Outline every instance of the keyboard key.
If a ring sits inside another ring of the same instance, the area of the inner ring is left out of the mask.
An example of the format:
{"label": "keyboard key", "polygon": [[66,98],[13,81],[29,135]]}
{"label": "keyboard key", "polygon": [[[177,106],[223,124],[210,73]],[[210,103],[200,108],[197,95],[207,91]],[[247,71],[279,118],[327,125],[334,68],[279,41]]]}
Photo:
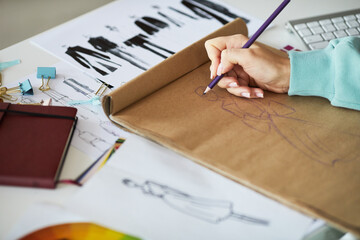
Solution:
{"label": "keyboard key", "polygon": [[312,50],[318,49],[322,49],[326,47],[327,47],[329,42],[327,41],[321,41],[323,42],[319,42],[310,44],[309,45]]}
{"label": "keyboard key", "polygon": [[356,19],[355,15],[346,15],[348,16],[344,16],[344,18],[346,21],[355,20],[356,20]]}
{"label": "keyboard key", "polygon": [[324,33],[324,30],[319,26],[317,27],[312,27],[311,30],[314,34],[317,34]]}
{"label": "keyboard key", "polygon": [[334,23],[335,27],[339,30],[347,29],[349,27],[343,22],[336,22],[338,23]]}
{"label": "keyboard key", "polygon": [[330,20],[334,23],[342,22],[345,20],[341,17],[335,17],[337,18],[333,18]]}
{"label": "keyboard key", "polygon": [[350,36],[355,36],[359,34],[359,31],[354,28],[349,28],[351,29],[346,29],[345,32]]}
{"label": "keyboard key", "polygon": [[335,31],[334,34],[337,38],[340,38],[348,36],[344,30],[338,30],[340,31]]}
{"label": "keyboard key", "polygon": [[326,40],[331,40],[336,38],[334,34],[330,32],[326,32],[328,33],[324,33],[320,35]]}
{"label": "keyboard key", "polygon": [[313,35],[313,34],[307,27],[306,29],[302,29],[298,31],[299,35],[302,37]]}
{"label": "keyboard key", "polygon": [[349,20],[351,21],[347,21],[346,24],[351,28],[357,27],[360,26],[359,22],[355,20]]}
{"label": "keyboard key", "polygon": [[360,13],[359,13],[357,14],[356,15],[356,16],[359,20],[360,18]]}
{"label": "keyboard key", "polygon": [[311,35],[313,36],[308,36],[303,38],[304,40],[307,44],[312,43],[323,41],[322,37],[319,35]]}
{"label": "keyboard key", "polygon": [[319,22],[315,21],[311,22],[308,22],[307,25],[309,28],[316,27],[320,26]]}
{"label": "keyboard key", "polygon": [[332,32],[336,30],[336,28],[331,24],[327,25],[324,25],[323,27],[326,33],[327,32]]}
{"label": "keyboard key", "polygon": [[321,20],[318,22],[322,25],[327,25],[332,24],[332,23],[330,19],[323,19],[325,20]]}
{"label": "keyboard key", "polygon": [[297,30],[303,29],[308,27],[307,26],[305,23],[304,23],[300,24],[298,24],[293,27]]}

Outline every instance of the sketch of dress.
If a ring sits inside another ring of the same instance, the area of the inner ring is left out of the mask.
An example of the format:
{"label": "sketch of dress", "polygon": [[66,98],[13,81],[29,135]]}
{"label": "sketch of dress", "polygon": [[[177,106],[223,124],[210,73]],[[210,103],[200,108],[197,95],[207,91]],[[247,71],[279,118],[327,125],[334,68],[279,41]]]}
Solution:
{"label": "sketch of dress", "polygon": [[130,179],[127,178],[122,180],[123,184],[129,187],[136,188],[142,191],[143,194],[158,198],[172,208],[183,213],[210,223],[217,224],[229,219],[251,224],[268,225],[268,221],[251,217],[234,212],[233,205],[231,201],[211,199],[194,196],[162,184],[157,183],[153,181],[146,181],[142,184],[138,184]]}
{"label": "sketch of dress", "polygon": [[[209,92],[210,94],[203,95],[203,92],[206,87],[202,86],[195,89],[195,93],[208,101],[217,102],[221,102],[221,109],[240,119],[247,127],[264,134],[274,131],[280,136],[289,144],[307,157],[315,161],[328,166],[333,166],[337,163],[351,161],[360,159],[360,153],[353,152],[349,152],[345,149],[339,148],[337,139],[341,139],[348,144],[353,144],[355,149],[360,140],[360,135],[328,129],[320,124],[297,118],[292,116],[296,113],[296,109],[279,102],[274,101],[248,99],[240,98],[227,93],[221,96],[213,91]],[[327,142],[322,142],[323,136],[327,136]],[[328,136],[330,131],[334,138]]]}

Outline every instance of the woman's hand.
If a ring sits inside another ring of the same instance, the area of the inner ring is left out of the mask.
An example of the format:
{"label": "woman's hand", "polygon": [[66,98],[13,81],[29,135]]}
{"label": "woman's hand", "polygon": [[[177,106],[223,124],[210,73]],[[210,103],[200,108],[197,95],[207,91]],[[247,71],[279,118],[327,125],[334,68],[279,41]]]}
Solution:
{"label": "woman's hand", "polygon": [[219,82],[218,86],[222,88],[226,88],[229,92],[237,96],[249,98],[262,98],[265,90],[280,93],[285,93],[289,90],[290,68],[290,60],[286,57],[281,56],[274,53],[269,50],[254,44],[248,50],[241,47],[249,40],[245,35],[238,34],[230,36],[214,38],[205,42],[205,46],[208,56],[211,61],[210,71],[211,73],[210,78],[212,79],[217,75],[226,74]]}

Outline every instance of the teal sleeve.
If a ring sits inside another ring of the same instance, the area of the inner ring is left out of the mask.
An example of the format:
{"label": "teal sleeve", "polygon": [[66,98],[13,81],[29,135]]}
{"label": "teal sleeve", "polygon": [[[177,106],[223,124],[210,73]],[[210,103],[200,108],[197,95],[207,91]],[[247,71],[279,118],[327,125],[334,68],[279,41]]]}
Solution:
{"label": "teal sleeve", "polygon": [[295,51],[289,52],[290,64],[291,64],[290,83],[288,94],[290,95],[313,96],[317,96],[326,98],[330,101],[332,105],[342,107],[360,110],[360,38],[356,37],[345,37],[347,38],[332,40],[325,49],[305,52],[297,52]]}

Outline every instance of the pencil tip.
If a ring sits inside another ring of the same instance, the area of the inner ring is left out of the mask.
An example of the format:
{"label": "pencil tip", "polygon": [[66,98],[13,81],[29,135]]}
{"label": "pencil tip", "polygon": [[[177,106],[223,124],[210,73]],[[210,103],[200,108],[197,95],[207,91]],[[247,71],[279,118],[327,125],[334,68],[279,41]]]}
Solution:
{"label": "pencil tip", "polygon": [[208,86],[203,93],[204,96],[208,91],[210,91],[210,88]]}

